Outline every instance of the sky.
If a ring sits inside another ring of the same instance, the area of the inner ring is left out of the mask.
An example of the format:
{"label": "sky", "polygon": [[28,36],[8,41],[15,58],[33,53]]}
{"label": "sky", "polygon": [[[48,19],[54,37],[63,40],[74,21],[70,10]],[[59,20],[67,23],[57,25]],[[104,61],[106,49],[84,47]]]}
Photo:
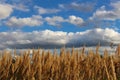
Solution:
{"label": "sky", "polygon": [[0,49],[4,49],[8,48],[11,49],[16,48],[20,49],[33,48],[59,48],[64,46],[69,47],[77,47],[85,45],[88,46],[96,46],[99,42],[101,46],[109,46],[111,42],[115,44],[113,45],[118,45],[120,42],[120,1],[118,0],[0,0]]}

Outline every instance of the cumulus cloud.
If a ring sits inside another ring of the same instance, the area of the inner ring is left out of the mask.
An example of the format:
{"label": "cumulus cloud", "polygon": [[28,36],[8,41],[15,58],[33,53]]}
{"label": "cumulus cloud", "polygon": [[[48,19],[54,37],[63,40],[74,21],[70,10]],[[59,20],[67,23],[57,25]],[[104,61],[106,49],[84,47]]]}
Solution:
{"label": "cumulus cloud", "polygon": [[41,14],[50,14],[60,12],[62,10],[57,9],[45,8],[37,6],[34,6],[34,8],[38,9],[38,13]]}
{"label": "cumulus cloud", "polygon": [[81,17],[77,17],[73,15],[72,15],[70,16],[69,17],[68,22],[75,25],[79,26],[83,24],[84,22],[84,21]]}
{"label": "cumulus cloud", "polygon": [[107,29],[96,28],[98,29],[93,29],[81,32],[75,32],[77,33],[70,32],[56,31],[47,30],[41,31],[25,32],[19,32],[21,31],[17,32],[18,31],[14,32],[0,32],[0,42],[1,46],[0,44],[0,49],[11,48],[21,48],[19,49],[24,48],[22,49],[29,48],[39,48],[37,47],[46,48],[57,48],[65,46],[69,47],[74,46],[76,47],[81,46],[85,43],[88,46],[92,46],[96,45],[100,42],[102,46],[109,45],[111,41],[115,43],[113,44],[119,44],[120,42],[120,33],[117,32],[112,29],[106,28]]}
{"label": "cumulus cloud", "polygon": [[[37,47],[41,46],[39,47],[49,48],[55,46],[53,47],[57,46],[56,47],[66,44],[64,43],[67,43],[67,41],[66,37],[67,33],[61,31],[57,31],[55,32],[48,30],[44,30],[46,31],[39,31],[27,32],[29,33],[25,32],[1,32],[0,35],[1,36],[0,40],[2,45],[1,44],[1,48],[6,48],[4,47],[11,48],[16,48],[14,47],[19,48],[30,48]],[[3,42],[5,43],[2,43]]]}
{"label": "cumulus cloud", "polygon": [[120,19],[120,7],[119,9],[120,5],[120,1],[116,1],[118,2],[112,3],[110,4],[113,9],[111,10],[106,10],[106,8],[107,7],[103,6],[94,13],[92,17],[89,18],[91,19],[97,19],[106,20],[110,20],[114,21],[115,20]]}
{"label": "cumulus cloud", "polygon": [[10,16],[13,11],[13,9],[11,5],[7,4],[0,4],[0,19],[5,19]]}
{"label": "cumulus cloud", "polygon": [[84,20],[80,17],[73,15],[72,15],[67,18],[66,19],[60,16],[47,17],[43,18],[43,17],[38,15],[34,15],[30,17],[20,18],[18,18],[14,16],[10,18],[6,21],[4,21],[4,24],[10,27],[21,27],[28,26],[32,27],[36,26],[40,26],[46,22],[47,24],[53,26],[57,27],[61,27],[62,25],[62,23],[68,23],[78,26],[82,26],[84,22]]}
{"label": "cumulus cloud", "polygon": [[4,3],[4,0],[3,3],[0,3],[0,21],[2,19],[6,19],[7,18],[11,15],[15,8],[16,9],[22,11],[29,11],[29,9],[27,8],[28,7],[22,4],[17,4],[11,5],[13,4],[8,4]]}
{"label": "cumulus cloud", "polygon": [[16,27],[31,26],[31,27],[35,26],[39,26],[43,24],[42,17],[37,15],[33,15],[32,17],[22,18],[11,17],[8,21],[5,22],[5,23],[7,26]]}
{"label": "cumulus cloud", "polygon": [[88,12],[93,11],[95,4],[93,3],[88,2],[84,3],[79,3],[73,2],[69,4],[59,4],[59,6],[60,8],[68,10],[68,9],[71,10],[75,10],[81,12]]}
{"label": "cumulus cloud", "polygon": [[64,18],[60,16],[46,17],[45,20],[48,24],[54,26],[61,27],[61,24],[66,22],[69,23],[70,23],[77,26],[81,26],[84,22],[84,20],[80,17],[74,16],[76,15],[72,15],[70,16],[66,19],[64,19]]}
{"label": "cumulus cloud", "polygon": [[54,26],[61,27],[61,25],[63,22],[67,22],[66,21],[63,17],[58,16],[55,16],[51,17],[46,17],[45,20],[48,24]]}

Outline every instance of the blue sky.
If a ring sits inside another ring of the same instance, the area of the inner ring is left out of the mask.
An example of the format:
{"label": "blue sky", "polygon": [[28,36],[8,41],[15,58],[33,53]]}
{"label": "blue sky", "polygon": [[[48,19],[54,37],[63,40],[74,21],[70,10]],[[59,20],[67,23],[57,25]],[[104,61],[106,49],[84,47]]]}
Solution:
{"label": "blue sky", "polygon": [[84,43],[90,46],[94,46],[95,45],[100,41],[103,46],[107,45],[107,46],[112,42],[117,45],[120,41],[120,24],[120,1],[118,0],[24,0],[26,1],[20,0],[1,0],[0,3],[0,37],[1,35],[0,41],[1,45],[0,47],[1,49],[8,48],[30,48],[34,47],[51,48],[66,46],[78,46],[76,47],[83,45]]}

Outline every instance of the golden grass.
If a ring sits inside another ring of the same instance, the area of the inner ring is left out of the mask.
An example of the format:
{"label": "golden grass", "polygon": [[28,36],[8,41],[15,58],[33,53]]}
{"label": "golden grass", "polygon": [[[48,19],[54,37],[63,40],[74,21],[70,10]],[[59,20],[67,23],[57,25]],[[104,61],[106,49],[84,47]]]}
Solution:
{"label": "golden grass", "polygon": [[14,52],[14,56],[16,56],[17,57],[12,57],[11,54],[11,52],[5,51],[2,53],[2,56],[0,60],[0,80],[120,80],[120,44],[116,50],[116,55],[109,55],[107,50],[104,51],[104,55],[102,57],[99,53],[99,46],[100,48],[99,44],[96,48],[96,52],[94,52],[91,50],[90,49],[86,55],[84,46],[83,49],[79,50],[75,50],[73,47],[72,50],[67,50],[64,48],[61,49],[60,54],[60,55],[57,53],[56,48],[52,54],[50,51],[48,51],[46,52],[39,49],[37,50],[33,50],[32,57],[30,57],[30,52],[29,50],[25,52],[21,53],[20,57],[16,55],[16,49]]}

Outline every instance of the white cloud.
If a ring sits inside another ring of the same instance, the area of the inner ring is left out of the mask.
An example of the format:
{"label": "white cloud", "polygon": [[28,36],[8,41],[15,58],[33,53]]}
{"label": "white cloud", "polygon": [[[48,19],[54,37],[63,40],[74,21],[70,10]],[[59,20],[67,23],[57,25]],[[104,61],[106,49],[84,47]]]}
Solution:
{"label": "white cloud", "polygon": [[0,4],[0,19],[5,19],[10,16],[13,11],[13,9],[11,5],[7,4]]}
{"label": "white cloud", "polygon": [[115,2],[117,3],[111,3],[111,6],[115,7],[114,8],[114,12],[115,12],[117,17],[118,17],[119,20],[120,18],[120,1]]}
{"label": "white cloud", "polygon": [[48,24],[53,26],[60,27],[62,25],[60,24],[67,21],[62,17],[58,16],[54,16],[52,17],[46,17],[45,20]]}
{"label": "white cloud", "polygon": [[89,18],[91,19],[95,19],[98,18],[96,19],[107,20],[115,20],[117,17],[115,12],[113,11],[109,11],[105,10],[105,6],[103,6],[95,12],[92,17]]}
{"label": "white cloud", "polygon": [[81,26],[84,22],[82,18],[81,17],[77,17],[77,16],[72,15],[70,16],[66,19],[64,19],[64,18],[60,16],[46,17],[45,20],[48,24],[54,26],[61,27],[61,24],[66,22],[69,23],[70,23],[77,26]]}
{"label": "white cloud", "polygon": [[94,19],[107,20],[112,20],[113,21],[117,19],[120,19],[120,7],[119,9],[120,5],[120,1],[118,1],[114,3],[111,3],[111,7],[114,9],[110,10],[106,10],[106,8],[107,7],[103,6],[94,13],[92,17],[90,17],[90,19]]}
{"label": "white cloud", "polygon": [[66,35],[68,34],[65,32],[59,31],[53,32],[55,31],[46,30],[44,31],[36,31],[25,33],[27,32],[1,32],[0,34],[1,38],[0,39],[1,43],[0,41],[1,45],[0,48],[7,48],[5,47],[10,48],[15,48],[13,47],[22,48],[27,48],[25,47],[30,48],[41,46],[44,47],[49,47],[49,46],[51,47],[56,46],[56,47],[66,44],[67,42]]}
{"label": "white cloud", "polygon": [[26,5],[22,4],[13,4],[12,7],[17,10],[23,11],[27,12],[25,11],[29,11],[28,7]]}
{"label": "white cloud", "polygon": [[9,17],[10,17],[10,16],[14,10],[15,9],[22,11],[29,11],[29,9],[27,8],[28,7],[22,4],[17,4],[11,5],[13,4],[6,4],[4,1],[0,3],[0,21],[1,19],[5,19]]}
{"label": "white cloud", "polygon": [[81,12],[88,12],[93,11],[95,4],[96,3],[87,2],[85,3],[73,2],[69,4],[59,4],[59,7],[63,9],[70,10],[75,10]]}
{"label": "white cloud", "polygon": [[83,24],[84,22],[82,18],[74,16],[75,15],[70,15],[72,16],[69,16],[68,22],[75,25],[79,26]]}
{"label": "white cloud", "polygon": [[47,24],[53,26],[57,27],[61,27],[62,25],[62,23],[69,23],[77,26],[81,26],[84,22],[82,18],[80,17],[79,17],[72,15],[67,18],[66,19],[60,16],[47,17],[43,18],[42,16],[37,15],[33,15],[32,17],[18,18],[14,16],[10,18],[6,21],[4,21],[4,24],[11,27],[21,27],[28,26],[32,27],[36,26],[40,26],[46,22]]}
{"label": "white cloud", "polygon": [[16,27],[31,26],[31,27],[38,26],[39,26],[43,24],[42,17],[37,15],[33,15],[32,17],[22,18],[11,17],[8,21],[5,22],[5,23],[7,26]]}
{"label": "white cloud", "polygon": [[37,9],[38,9],[38,13],[41,14],[50,14],[60,12],[62,10],[57,9],[45,8],[37,6],[33,7]]}
{"label": "white cloud", "polygon": [[84,43],[89,46],[90,45],[94,46],[98,44],[98,42],[101,42],[101,45],[107,45],[109,46],[111,41],[115,44],[119,44],[120,42],[120,33],[117,32],[112,29],[106,28],[107,29],[103,29],[97,28],[98,29],[93,29],[81,32],[75,32],[77,33],[69,32],[69,33],[61,31],[55,31],[47,30],[41,31],[25,32],[19,32],[21,31],[17,32],[18,31],[14,32],[0,32],[0,45],[1,43],[0,47],[1,49],[8,48],[24,48],[22,49],[29,48],[41,47],[44,48],[50,48],[61,47],[65,45],[68,46],[82,46]]}

